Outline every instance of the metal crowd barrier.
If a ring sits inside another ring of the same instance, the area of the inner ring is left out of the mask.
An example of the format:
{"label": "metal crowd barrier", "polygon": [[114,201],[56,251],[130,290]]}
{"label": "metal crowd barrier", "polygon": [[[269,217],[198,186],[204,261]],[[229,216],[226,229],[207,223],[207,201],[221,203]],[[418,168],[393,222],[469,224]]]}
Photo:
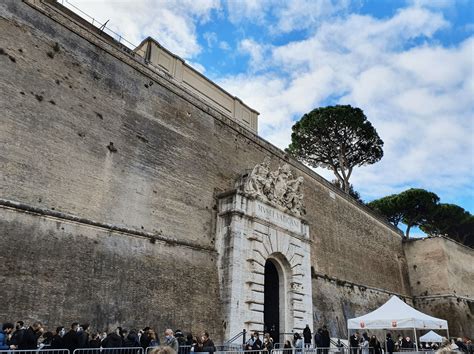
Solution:
{"label": "metal crowd barrier", "polygon": [[234,350],[216,351],[215,354],[269,354],[269,352],[265,350],[243,350],[240,348],[241,349]]}
{"label": "metal crowd barrier", "polygon": [[[73,353],[74,354],[144,354],[144,352],[143,348],[139,347],[120,347],[118,348],[87,348],[75,349]],[[55,353],[50,353],[53,354]]]}
{"label": "metal crowd barrier", "polygon": [[[189,354],[191,351],[192,346],[190,345],[179,345],[178,350],[178,354]],[[148,349],[147,347],[147,351],[148,353]]]}
{"label": "metal crowd barrier", "polygon": [[347,348],[341,347],[331,347],[325,348],[317,347],[315,348],[303,348],[303,352],[306,354],[306,353],[311,354],[338,354],[338,353],[342,354],[346,354],[347,352]]}
{"label": "metal crowd barrier", "polygon": [[242,351],[243,345],[241,344],[230,343],[226,343],[226,344],[219,345],[215,345],[217,353],[218,352],[228,352],[226,351],[234,352],[238,352]]}
{"label": "metal crowd barrier", "polygon": [[13,350],[0,350],[0,354],[38,354],[39,351],[43,354],[70,354],[69,350],[65,349],[44,349],[24,350],[20,350],[17,349]]}
{"label": "metal crowd barrier", "polygon": [[[336,347],[326,348],[316,347],[318,348],[276,348],[272,350],[272,354],[351,354],[347,348],[340,347]],[[361,353],[352,353],[355,354],[363,354]]]}

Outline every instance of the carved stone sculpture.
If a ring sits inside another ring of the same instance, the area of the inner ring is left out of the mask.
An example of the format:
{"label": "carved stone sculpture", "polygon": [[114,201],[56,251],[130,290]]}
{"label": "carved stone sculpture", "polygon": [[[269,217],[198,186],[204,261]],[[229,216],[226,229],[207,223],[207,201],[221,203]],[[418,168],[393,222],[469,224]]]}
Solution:
{"label": "carved stone sculpture", "polygon": [[303,194],[302,189],[303,177],[293,178],[290,166],[286,163],[278,168],[276,171],[270,171],[270,158],[266,157],[262,163],[258,164],[253,168],[251,173],[244,179],[243,184],[240,188],[245,194],[276,206],[280,209],[294,214],[301,217],[304,213]]}
{"label": "carved stone sculpture", "polygon": [[244,185],[244,192],[254,197],[265,194],[263,192],[266,184],[268,180],[269,172],[270,158],[266,156],[262,163],[258,164],[254,167],[252,171]]}

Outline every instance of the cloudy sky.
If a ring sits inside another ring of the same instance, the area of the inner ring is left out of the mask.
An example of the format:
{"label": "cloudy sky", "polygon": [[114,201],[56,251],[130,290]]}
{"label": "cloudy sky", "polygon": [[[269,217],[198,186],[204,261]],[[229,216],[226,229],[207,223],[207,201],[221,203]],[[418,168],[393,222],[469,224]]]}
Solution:
{"label": "cloudy sky", "polygon": [[[457,203],[474,214],[474,1],[468,0],[340,0],[185,0],[181,1],[123,0],[67,0],[102,23],[109,19],[108,26],[136,45],[145,37],[151,36],[230,92],[261,113],[259,121],[259,134],[282,149],[290,143],[291,127],[303,114],[316,107],[338,104],[349,104],[362,108],[385,143],[383,159],[375,165],[359,168],[353,172],[352,182],[364,200],[368,201],[412,187],[425,188],[438,194],[442,202]],[[333,179],[332,174],[324,169],[317,171],[328,179]]]}

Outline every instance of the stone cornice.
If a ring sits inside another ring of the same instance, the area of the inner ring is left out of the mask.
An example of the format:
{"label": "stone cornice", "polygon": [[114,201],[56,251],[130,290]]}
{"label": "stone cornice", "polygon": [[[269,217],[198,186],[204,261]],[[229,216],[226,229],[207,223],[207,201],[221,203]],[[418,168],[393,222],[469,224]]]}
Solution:
{"label": "stone cornice", "polygon": [[126,234],[132,236],[137,236],[149,239],[151,243],[162,242],[171,245],[187,247],[198,250],[215,253],[217,252],[214,247],[200,245],[200,244],[192,242],[180,240],[160,233],[151,233],[140,230],[133,229],[123,226],[110,224],[97,221],[50,209],[34,207],[23,203],[0,198],[0,208],[9,209],[34,215],[41,216],[94,227],[118,233]]}

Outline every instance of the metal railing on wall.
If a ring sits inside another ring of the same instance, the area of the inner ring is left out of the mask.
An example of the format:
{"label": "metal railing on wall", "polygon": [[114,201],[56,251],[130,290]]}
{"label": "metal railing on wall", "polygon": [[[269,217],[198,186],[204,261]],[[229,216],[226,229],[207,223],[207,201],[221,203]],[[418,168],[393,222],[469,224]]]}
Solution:
{"label": "metal railing on wall", "polygon": [[107,27],[108,20],[104,23],[100,22],[93,17],[86,13],[74,4],[69,0],[56,0],[60,3],[67,8],[79,15],[84,19],[91,23],[92,25],[113,38],[123,45],[127,46],[130,50],[134,50],[138,45],[135,44],[129,41],[120,34]]}

